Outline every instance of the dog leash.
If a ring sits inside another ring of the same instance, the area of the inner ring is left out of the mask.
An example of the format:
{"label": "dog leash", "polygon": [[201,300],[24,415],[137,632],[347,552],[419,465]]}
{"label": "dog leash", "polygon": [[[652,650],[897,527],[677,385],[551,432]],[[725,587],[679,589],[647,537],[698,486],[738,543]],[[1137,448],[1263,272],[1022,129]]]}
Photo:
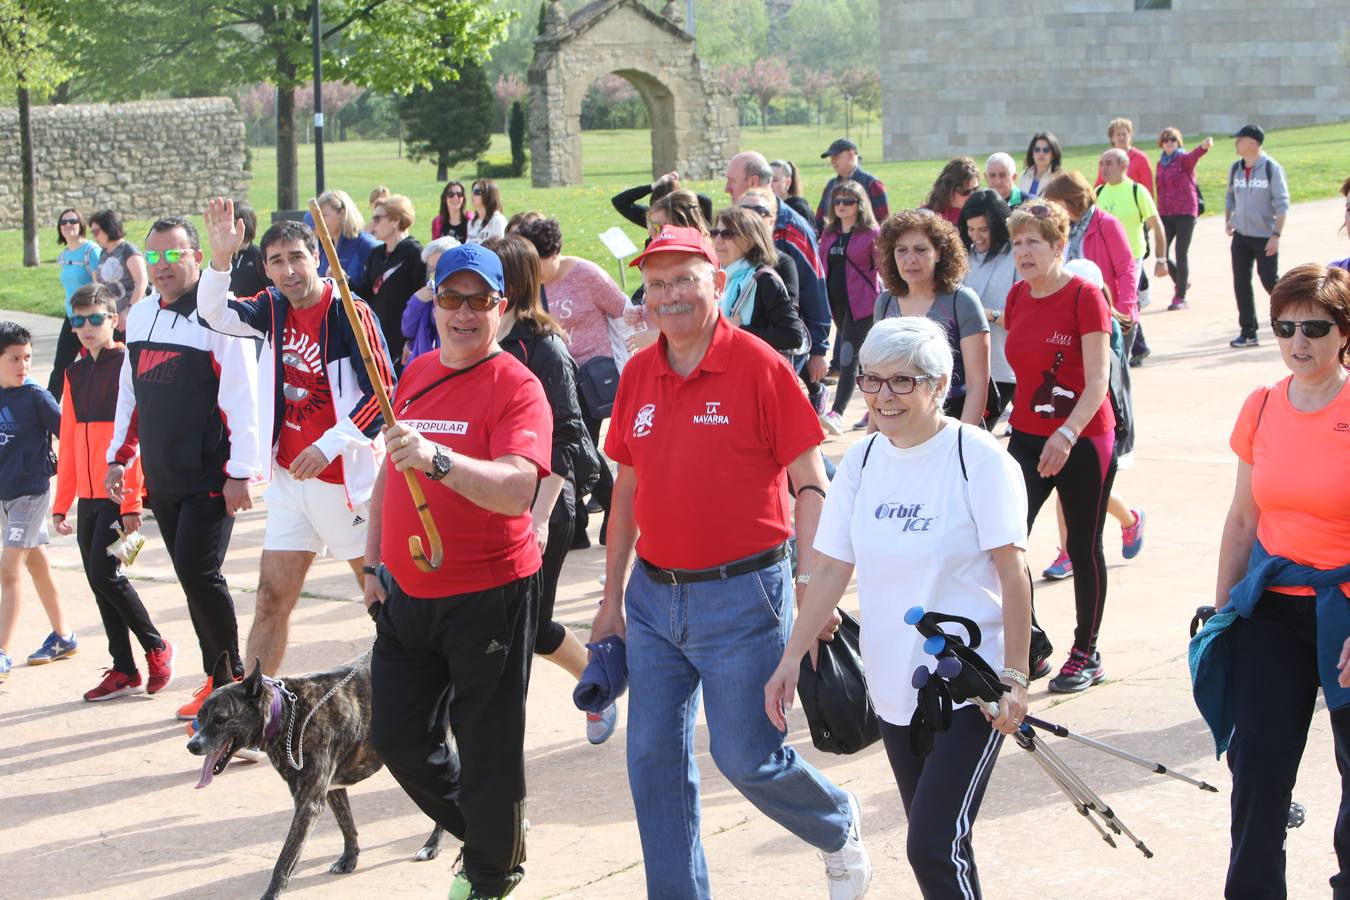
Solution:
{"label": "dog leash", "polygon": [[374,643],[371,648],[355,661],[351,671],[318,700],[307,714],[301,725],[299,741],[295,743],[296,755],[292,753],[293,740],[296,717],[296,695],[288,690],[283,680],[275,680],[272,686],[290,701],[290,709],[286,740],[286,758],[289,765],[297,772],[302,770],[304,765],[303,746],[303,737],[309,723],[318,710],[356,675],[372,654]]}

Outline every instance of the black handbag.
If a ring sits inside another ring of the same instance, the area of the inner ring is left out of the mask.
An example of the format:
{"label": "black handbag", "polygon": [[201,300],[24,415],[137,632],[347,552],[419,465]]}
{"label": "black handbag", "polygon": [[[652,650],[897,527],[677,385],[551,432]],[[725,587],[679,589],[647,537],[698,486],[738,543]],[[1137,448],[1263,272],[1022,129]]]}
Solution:
{"label": "black handbag", "polygon": [[860,625],[852,616],[841,610],[842,624],[832,641],[819,643],[816,668],[812,668],[809,655],[802,658],[797,690],[809,726],[813,745],[819,750],[839,754],[854,754],[880,739],[878,720],[867,690],[859,645]]}
{"label": "black handbag", "polygon": [[614,359],[606,356],[595,356],[580,366],[578,383],[589,414],[595,419],[603,419],[610,416],[616,396],[620,374]]}

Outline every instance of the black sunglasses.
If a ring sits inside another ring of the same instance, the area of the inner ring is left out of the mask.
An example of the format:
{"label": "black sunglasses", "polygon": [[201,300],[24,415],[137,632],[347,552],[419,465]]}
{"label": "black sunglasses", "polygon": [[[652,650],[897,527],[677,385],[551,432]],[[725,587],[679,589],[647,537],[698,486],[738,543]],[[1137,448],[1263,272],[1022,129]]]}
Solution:
{"label": "black sunglasses", "polygon": [[856,197],[848,196],[841,196],[833,198],[833,205],[840,205],[851,206],[858,205],[859,201]]}
{"label": "black sunglasses", "polygon": [[480,187],[473,187],[472,190],[473,195],[478,196],[483,194],[484,190]]}
{"label": "black sunglasses", "polygon": [[738,234],[735,230],[720,228],[714,228],[709,231],[709,236],[714,239],[721,238],[731,239],[738,236]]}
{"label": "black sunglasses", "polygon": [[1325,337],[1329,334],[1336,323],[1328,320],[1305,320],[1301,321],[1285,320],[1272,320],[1272,330],[1278,338],[1293,338],[1297,330],[1301,329],[1306,338],[1315,339]]}
{"label": "black sunglasses", "polygon": [[101,326],[111,315],[107,313],[95,313],[86,315],[73,315],[69,318],[74,329],[82,327],[87,323],[95,327]]}
{"label": "black sunglasses", "polygon": [[447,192],[447,197],[457,197],[461,198],[465,196],[462,190],[456,191],[451,191]]}
{"label": "black sunglasses", "polygon": [[62,226],[69,225],[80,225],[80,220],[76,218],[64,218],[59,220],[59,224]]}
{"label": "black sunglasses", "polygon": [[1050,154],[1053,152],[1051,147],[1042,145],[1033,147],[1033,153],[1040,154]]}

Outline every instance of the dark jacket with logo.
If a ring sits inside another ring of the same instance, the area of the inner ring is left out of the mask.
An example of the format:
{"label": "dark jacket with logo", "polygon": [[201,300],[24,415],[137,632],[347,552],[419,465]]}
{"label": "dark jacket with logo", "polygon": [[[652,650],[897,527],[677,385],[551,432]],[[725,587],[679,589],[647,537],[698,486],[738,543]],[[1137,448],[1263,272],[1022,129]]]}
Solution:
{"label": "dark jacket with logo", "polygon": [[0,500],[12,500],[18,497],[43,494],[48,488],[53,471],[48,456],[51,436],[59,435],[61,418],[59,408],[50,393],[31,380],[16,388],[0,388]]}
{"label": "dark jacket with logo", "polygon": [[525,365],[541,382],[553,416],[552,454],[549,468],[552,474],[561,475],[571,480],[578,467],[578,461],[586,452],[590,438],[582,418],[577,381],[577,366],[561,337],[551,333],[541,335],[528,325],[518,320],[507,335],[499,343],[500,347]]}
{"label": "dark jacket with logo", "polygon": [[158,292],[131,307],[126,324],[127,353],[121,369],[115,425],[106,460],[125,465],[139,453],[148,492],[176,496],[221,491],[227,478],[250,479],[260,474],[256,343],[210,330],[198,318],[195,286],[172,303],[163,304]]}

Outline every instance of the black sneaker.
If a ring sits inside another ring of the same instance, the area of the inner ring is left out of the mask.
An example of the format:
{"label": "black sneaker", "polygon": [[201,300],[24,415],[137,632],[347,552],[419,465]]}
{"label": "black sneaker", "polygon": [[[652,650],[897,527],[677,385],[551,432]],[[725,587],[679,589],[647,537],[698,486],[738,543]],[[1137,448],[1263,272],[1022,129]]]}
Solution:
{"label": "black sneaker", "polygon": [[1029,680],[1034,681],[1047,676],[1052,672],[1053,668],[1048,659],[1043,659],[1033,666]]}
{"label": "black sneaker", "polygon": [[1144,352],[1138,353],[1132,355],[1129,361],[1129,368],[1139,368],[1143,363],[1151,354],[1151,350],[1145,350]]}
{"label": "black sneaker", "polygon": [[1050,692],[1061,693],[1081,692],[1105,679],[1105,672],[1099,653],[1095,651],[1089,655],[1074,646],[1058,675],[1048,683]]}
{"label": "black sneaker", "polygon": [[1230,342],[1230,347],[1237,348],[1254,348],[1259,346],[1257,336],[1253,334],[1241,334]]}

